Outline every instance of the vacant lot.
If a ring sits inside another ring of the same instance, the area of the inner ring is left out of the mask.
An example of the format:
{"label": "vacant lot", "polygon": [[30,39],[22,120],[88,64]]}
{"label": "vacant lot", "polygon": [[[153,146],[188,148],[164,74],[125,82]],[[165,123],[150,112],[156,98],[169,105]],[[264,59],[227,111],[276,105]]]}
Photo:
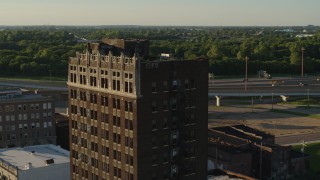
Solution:
{"label": "vacant lot", "polygon": [[225,105],[220,107],[216,107],[213,100],[209,102],[209,127],[238,124],[245,124],[252,127],[277,135],[277,136],[295,134],[300,134],[316,132],[320,132],[320,107],[311,106],[311,108],[307,108],[306,106],[300,106],[292,104],[274,104],[272,109],[272,104],[257,104],[251,105],[250,101],[242,101],[234,102],[236,101],[225,100]]}

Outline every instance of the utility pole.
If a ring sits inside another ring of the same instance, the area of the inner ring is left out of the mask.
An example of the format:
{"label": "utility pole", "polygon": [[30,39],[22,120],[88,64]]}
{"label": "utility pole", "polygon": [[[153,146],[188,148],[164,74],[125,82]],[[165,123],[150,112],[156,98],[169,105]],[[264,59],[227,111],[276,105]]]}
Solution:
{"label": "utility pole", "polygon": [[245,60],[245,92],[247,89],[247,79],[248,81],[247,74],[247,66],[248,58],[246,55]]}
{"label": "utility pole", "polygon": [[261,141],[260,150],[260,180],[262,179],[262,143]]}
{"label": "utility pole", "polygon": [[272,93],[272,111],[273,109],[273,103],[274,93]]}
{"label": "utility pole", "polygon": [[252,96],[251,106],[252,108],[252,114],[253,112],[253,101],[254,103],[253,98]]}
{"label": "utility pole", "polygon": [[304,77],[304,50],[305,50],[303,46],[301,49],[301,50],[302,55],[301,53],[302,57],[301,59],[302,61],[301,64],[302,62],[301,71],[301,77]]}
{"label": "utility pole", "polygon": [[310,89],[307,89],[307,96],[308,108],[310,108],[310,102],[309,99],[310,101],[309,94]]}
{"label": "utility pole", "polygon": [[305,165],[305,156],[304,158],[305,154],[305,147],[307,146],[305,141],[303,139],[301,144],[302,146],[301,150],[303,157],[304,167]]}
{"label": "utility pole", "polygon": [[218,166],[218,144],[220,139],[219,136],[216,142],[216,169]]}
{"label": "utility pole", "polygon": [[51,82],[51,70],[49,70],[49,74],[50,80]]}

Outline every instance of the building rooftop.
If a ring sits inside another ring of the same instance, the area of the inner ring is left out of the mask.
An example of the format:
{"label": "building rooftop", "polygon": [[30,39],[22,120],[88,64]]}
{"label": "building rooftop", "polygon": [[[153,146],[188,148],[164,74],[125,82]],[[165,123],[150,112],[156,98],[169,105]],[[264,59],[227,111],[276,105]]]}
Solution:
{"label": "building rooftop", "polygon": [[29,100],[33,100],[38,99],[36,100],[43,99],[48,99],[48,97],[43,96],[39,94],[34,93],[32,92],[19,89],[13,89],[1,90],[0,88],[0,103],[4,101],[9,101],[7,100],[14,101]]}
{"label": "building rooftop", "polygon": [[38,168],[47,166],[51,164],[58,164],[69,163],[70,159],[69,158],[69,151],[63,149],[57,146],[50,144],[45,145],[27,146],[22,148],[18,148],[0,149],[0,160],[9,164],[14,167],[15,167],[20,170],[27,170],[31,168]]}
{"label": "building rooftop", "polygon": [[229,135],[231,135],[239,138],[246,139],[256,142],[270,138],[274,138],[275,137],[271,135],[255,129],[251,128],[247,126],[241,125],[237,125],[233,126],[227,126],[211,128],[211,130],[219,131]]}

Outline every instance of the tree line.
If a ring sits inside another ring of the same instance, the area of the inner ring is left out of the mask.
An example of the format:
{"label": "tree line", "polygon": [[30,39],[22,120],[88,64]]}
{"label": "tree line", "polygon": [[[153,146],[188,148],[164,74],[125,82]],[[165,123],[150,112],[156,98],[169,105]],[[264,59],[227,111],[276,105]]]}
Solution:
{"label": "tree line", "polygon": [[[303,49],[305,73],[316,73],[320,71],[320,32],[318,27],[291,27],[289,32],[286,27],[154,27],[132,26],[99,26],[97,27],[47,27],[5,28],[0,31],[0,75],[13,76],[48,76],[49,71],[55,76],[66,76],[68,58],[74,56],[77,51],[82,52],[85,50],[86,43],[78,43],[79,38],[84,38],[88,40],[100,40],[105,37],[114,38],[137,38],[150,40],[150,52],[152,59],[159,59],[160,53],[167,53],[172,54],[175,58],[192,60],[200,58],[208,59],[209,63],[209,71],[217,75],[236,75],[243,74],[245,59],[247,56],[249,60],[249,73],[254,74],[259,70],[266,70],[270,73],[299,73],[301,68],[302,50]],[[296,37],[297,34],[311,34],[314,36],[308,37]]]}

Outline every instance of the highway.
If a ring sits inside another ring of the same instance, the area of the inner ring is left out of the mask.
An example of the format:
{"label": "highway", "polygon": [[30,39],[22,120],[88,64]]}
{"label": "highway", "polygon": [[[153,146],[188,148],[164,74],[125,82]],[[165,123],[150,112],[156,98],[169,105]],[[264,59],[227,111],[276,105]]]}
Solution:
{"label": "highway", "polygon": [[[276,95],[288,93],[307,95],[307,91],[311,95],[319,95],[320,91],[320,85],[319,81],[315,78],[301,78],[282,78],[266,79],[250,78],[247,83],[246,92],[245,89],[245,82],[241,79],[236,79],[214,80],[209,81],[209,95],[212,94],[219,93],[220,95],[237,94],[237,96],[242,96],[248,94],[255,95],[271,95],[273,92],[275,96]],[[16,80],[0,79],[0,86],[7,86],[25,88],[38,89],[58,91],[67,91],[67,87],[66,82],[56,81],[46,81],[24,80]],[[276,137],[276,143],[281,145],[290,144],[296,144],[302,142],[303,139],[307,142],[320,140],[320,132],[316,133],[285,136]],[[302,82],[303,86],[300,84]]]}
{"label": "highway", "polygon": [[[243,79],[232,79],[214,80],[210,80],[208,85],[209,89],[209,93],[236,93],[240,94],[251,93],[263,93],[267,94],[276,93],[297,93],[306,94],[308,90],[311,96],[313,92],[314,93],[320,93],[320,83],[316,77],[312,77],[304,78],[297,77],[295,78],[280,78],[268,79],[248,78],[245,92],[245,82],[243,82]],[[11,86],[24,88],[41,89],[52,90],[67,91],[67,87],[66,82],[58,81],[47,81],[25,80],[0,79],[0,86]],[[302,83],[303,85],[299,84]],[[274,86],[271,85],[274,84]]]}
{"label": "highway", "polygon": [[263,93],[267,94],[278,93],[278,94],[285,93],[293,93],[306,94],[309,90],[309,93],[320,93],[320,84],[319,80],[315,77],[308,77],[304,78],[298,77],[292,78],[279,78],[269,79],[249,78],[246,84],[243,80],[244,79],[212,80],[209,81],[209,93],[236,93],[240,94],[244,93]]}
{"label": "highway", "polygon": [[67,91],[68,89],[66,83],[67,82],[57,81],[46,81],[28,80],[21,80],[9,79],[11,80],[5,79],[0,79],[0,86],[6,86],[13,87],[24,88],[48,90]]}

